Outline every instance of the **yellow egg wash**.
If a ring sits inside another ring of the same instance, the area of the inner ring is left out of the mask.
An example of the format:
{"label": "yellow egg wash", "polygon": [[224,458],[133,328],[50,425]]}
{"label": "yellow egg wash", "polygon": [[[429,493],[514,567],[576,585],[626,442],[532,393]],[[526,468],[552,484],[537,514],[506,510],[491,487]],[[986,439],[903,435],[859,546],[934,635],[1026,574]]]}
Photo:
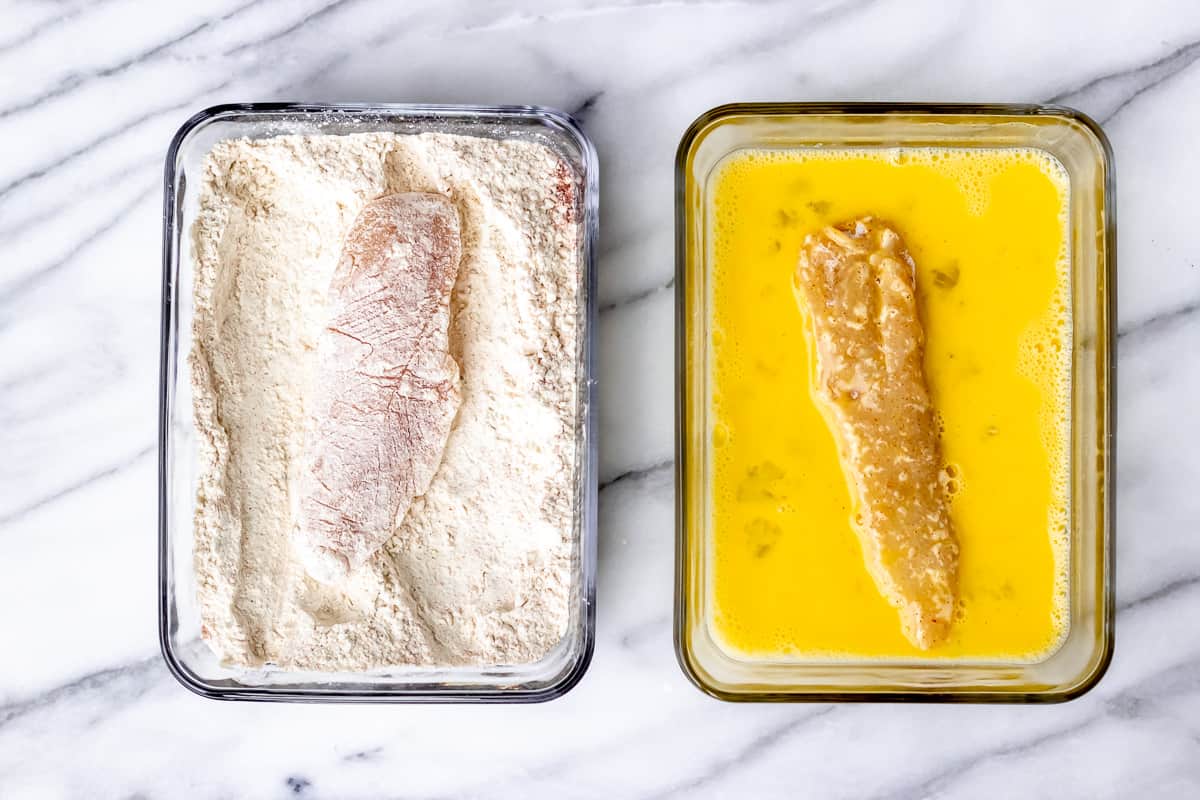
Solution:
{"label": "yellow egg wash", "polygon": [[[874,658],[1029,662],[1047,657],[1065,637],[1067,623],[1069,394],[1070,362],[1068,187],[1065,169],[1050,155],[1035,149],[932,149],[742,150],[727,157],[710,175],[709,300],[710,462],[709,627],[717,642],[736,657],[757,659]],[[941,422],[952,522],[961,547],[958,615],[947,641],[923,652],[903,638],[897,613],[875,588],[850,521],[850,498],[832,434],[811,395],[812,357],[792,278],[803,236],[821,227],[866,215],[878,216],[899,230],[916,263],[919,308],[926,335],[925,376]]]}

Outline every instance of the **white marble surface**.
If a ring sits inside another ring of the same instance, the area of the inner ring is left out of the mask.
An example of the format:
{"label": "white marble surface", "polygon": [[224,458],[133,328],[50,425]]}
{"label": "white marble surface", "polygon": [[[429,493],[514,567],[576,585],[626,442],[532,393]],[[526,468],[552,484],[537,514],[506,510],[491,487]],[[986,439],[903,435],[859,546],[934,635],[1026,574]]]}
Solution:
{"label": "white marble surface", "polygon": [[[1200,240],[1195,186],[1200,185],[1200,7],[1192,0],[1004,4],[967,1],[532,3],[516,10],[499,3],[273,0],[138,4],[124,0],[6,0],[0,17],[0,797],[465,797],[1200,797],[1200,414]],[[709,700],[687,683],[674,662],[670,629],[672,554],[672,162],[677,140],[694,116],[720,102],[756,99],[902,99],[1066,102],[1102,120],[1116,150],[1120,214],[1118,645],[1112,669],[1096,690],[1076,702],[1050,707],[731,705]],[[217,703],[192,696],[168,675],[157,654],[155,453],[159,322],[161,169],[170,134],[194,111],[221,102],[269,99],[539,103],[575,111],[597,143],[602,160],[601,323],[601,556],[598,643],[591,671],[564,700],[536,707],[356,707]]]}

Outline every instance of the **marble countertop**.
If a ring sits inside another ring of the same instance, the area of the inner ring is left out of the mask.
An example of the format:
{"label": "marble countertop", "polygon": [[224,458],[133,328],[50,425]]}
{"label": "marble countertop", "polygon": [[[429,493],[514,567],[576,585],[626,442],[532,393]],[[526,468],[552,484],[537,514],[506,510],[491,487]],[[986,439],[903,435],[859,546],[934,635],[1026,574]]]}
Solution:
{"label": "marble countertop", "polygon": [[[5,0],[0,7],[0,754],[0,797],[625,798],[810,797],[1200,797],[1200,413],[1200,248],[1195,187],[1200,186],[1200,6],[1186,0],[1100,5],[1086,0],[1018,4],[883,0],[816,2],[488,3],[363,0],[229,0],[184,4],[95,0]],[[1054,101],[1076,106],[1102,122],[1115,147],[1120,211],[1118,642],[1112,669],[1096,689],[1076,702],[1047,707],[722,704],[701,694],[680,674],[671,646],[673,527],[673,154],[680,135],[696,115],[724,101],[776,99]],[[195,111],[224,101],[289,100],[532,103],[566,108],[581,119],[601,155],[600,332],[601,554],[596,655],[582,683],[560,701],[521,707],[362,707],[214,702],[192,695],[166,673],[156,640],[156,399],[158,376],[162,162],[170,135]]]}

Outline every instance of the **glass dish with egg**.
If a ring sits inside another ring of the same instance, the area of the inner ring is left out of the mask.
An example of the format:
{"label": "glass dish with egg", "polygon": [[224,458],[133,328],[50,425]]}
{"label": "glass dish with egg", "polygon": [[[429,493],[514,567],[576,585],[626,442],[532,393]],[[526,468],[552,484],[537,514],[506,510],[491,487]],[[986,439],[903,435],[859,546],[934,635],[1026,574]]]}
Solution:
{"label": "glass dish with egg", "polygon": [[703,691],[728,700],[918,700],[1047,701],[1070,699],[1091,687],[1106,668],[1112,649],[1112,381],[1115,233],[1112,155],[1099,127],[1071,109],[1038,106],[745,104],[715,108],[692,124],[679,146],[676,177],[677,291],[677,523],[676,650],[684,671]]}

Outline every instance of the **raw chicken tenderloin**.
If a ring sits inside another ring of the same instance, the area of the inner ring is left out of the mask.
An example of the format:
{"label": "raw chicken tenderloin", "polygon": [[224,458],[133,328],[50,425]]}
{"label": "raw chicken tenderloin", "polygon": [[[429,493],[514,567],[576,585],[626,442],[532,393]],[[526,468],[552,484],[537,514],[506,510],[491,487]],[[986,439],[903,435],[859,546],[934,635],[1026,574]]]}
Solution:
{"label": "raw chicken tenderloin", "polygon": [[370,558],[392,535],[416,497],[426,492],[440,463],[460,400],[458,366],[449,353],[449,302],[462,254],[458,209],[443,195],[405,192],[380,198],[365,205],[348,234],[328,292],[329,320],[319,339],[315,380],[298,490],[298,516],[294,540],[308,573],[322,582],[336,582]]}
{"label": "raw chicken tenderloin", "polygon": [[864,217],[805,238],[795,278],[815,347],[814,395],[835,436],[855,506],[854,526],[862,543],[866,564],[881,593],[899,612],[903,632],[913,645],[925,650],[947,638],[956,606],[958,551],[942,482],[939,433],[923,370],[924,333],[918,313],[914,264],[898,233],[873,218]]}

